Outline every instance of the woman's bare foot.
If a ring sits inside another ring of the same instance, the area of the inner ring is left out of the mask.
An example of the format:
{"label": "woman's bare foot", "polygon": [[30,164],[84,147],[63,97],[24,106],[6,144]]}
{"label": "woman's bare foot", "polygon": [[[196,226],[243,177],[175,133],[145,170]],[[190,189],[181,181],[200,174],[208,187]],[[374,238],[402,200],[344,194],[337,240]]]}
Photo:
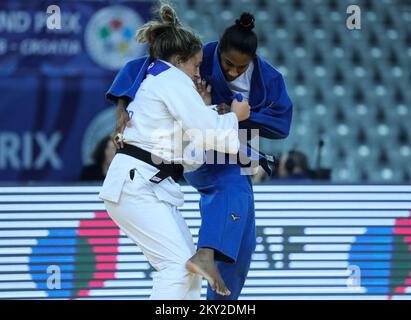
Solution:
{"label": "woman's bare foot", "polygon": [[194,256],[189,259],[186,264],[186,268],[192,273],[198,274],[205,278],[209,283],[212,289],[222,296],[227,296],[231,294],[224,282],[219,271],[214,263],[214,250],[206,248],[200,248]]}

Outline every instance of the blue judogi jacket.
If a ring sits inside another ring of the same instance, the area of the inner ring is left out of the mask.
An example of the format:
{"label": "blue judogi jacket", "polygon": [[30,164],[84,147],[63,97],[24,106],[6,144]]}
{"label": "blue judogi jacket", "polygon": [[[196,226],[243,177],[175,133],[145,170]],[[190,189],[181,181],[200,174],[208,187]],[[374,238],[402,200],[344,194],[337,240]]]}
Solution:
{"label": "blue judogi jacket", "polygon": [[[259,129],[259,136],[270,139],[285,139],[289,134],[292,118],[293,104],[287,92],[283,76],[272,66],[266,61],[257,55],[254,61],[254,70],[252,75],[249,102],[251,108],[250,117],[246,120],[239,123],[240,129]],[[218,53],[218,41],[206,44],[203,49],[203,61],[200,68],[201,77],[212,85],[212,103],[215,104],[225,103],[230,105],[234,97],[233,93],[228,87],[219,62]],[[116,103],[119,97],[127,97],[132,100],[146,75],[147,69],[151,62],[150,58],[146,56],[129,62],[121,69],[107,93],[106,98]],[[256,153],[246,146],[247,152],[247,156],[255,160],[264,160],[265,156],[261,153]],[[262,162],[262,166],[267,170],[266,166]]]}

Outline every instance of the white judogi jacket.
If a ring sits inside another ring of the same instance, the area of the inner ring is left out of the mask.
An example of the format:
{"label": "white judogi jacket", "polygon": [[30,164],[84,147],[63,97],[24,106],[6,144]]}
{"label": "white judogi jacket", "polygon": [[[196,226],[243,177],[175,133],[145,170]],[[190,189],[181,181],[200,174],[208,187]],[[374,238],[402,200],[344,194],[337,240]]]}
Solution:
{"label": "white judogi jacket", "polygon": [[[191,78],[182,71],[165,61],[157,60],[149,66],[146,79],[142,82],[133,101],[127,107],[131,120],[132,125],[124,130],[124,142],[139,147],[156,155],[165,160],[183,164],[186,170],[195,170],[204,160],[203,156],[205,150],[214,149],[220,152],[236,154],[239,148],[238,127],[238,121],[236,115],[232,112],[219,116],[216,111],[205,105]],[[141,161],[125,155],[117,154],[111,164],[100,193],[100,198],[114,202],[118,202],[123,184],[131,168],[135,168],[144,179],[150,180],[159,170],[152,166]],[[179,206],[183,206],[183,195],[178,184],[170,177],[157,184],[151,183],[153,190],[159,199]]]}

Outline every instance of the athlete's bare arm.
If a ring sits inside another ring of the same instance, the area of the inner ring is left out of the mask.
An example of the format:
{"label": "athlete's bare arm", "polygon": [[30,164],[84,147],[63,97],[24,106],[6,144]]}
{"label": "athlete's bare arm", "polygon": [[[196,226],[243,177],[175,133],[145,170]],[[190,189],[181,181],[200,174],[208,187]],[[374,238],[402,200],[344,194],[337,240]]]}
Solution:
{"label": "athlete's bare arm", "polygon": [[117,149],[123,148],[124,146],[123,141],[117,137],[118,134],[122,134],[126,126],[129,127],[131,126],[129,115],[126,109],[129,103],[128,99],[124,97],[119,97],[116,112],[116,123],[115,130],[111,136],[112,140],[115,145]]}

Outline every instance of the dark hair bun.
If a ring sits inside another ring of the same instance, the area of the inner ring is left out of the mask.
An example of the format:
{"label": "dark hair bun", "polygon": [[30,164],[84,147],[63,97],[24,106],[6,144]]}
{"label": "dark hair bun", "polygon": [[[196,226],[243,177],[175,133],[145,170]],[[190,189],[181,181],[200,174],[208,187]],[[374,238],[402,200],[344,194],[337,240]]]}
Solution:
{"label": "dark hair bun", "polygon": [[255,26],[254,21],[255,23],[255,19],[253,15],[245,12],[246,13],[242,13],[241,18],[236,20],[236,25],[248,30],[252,30]]}

